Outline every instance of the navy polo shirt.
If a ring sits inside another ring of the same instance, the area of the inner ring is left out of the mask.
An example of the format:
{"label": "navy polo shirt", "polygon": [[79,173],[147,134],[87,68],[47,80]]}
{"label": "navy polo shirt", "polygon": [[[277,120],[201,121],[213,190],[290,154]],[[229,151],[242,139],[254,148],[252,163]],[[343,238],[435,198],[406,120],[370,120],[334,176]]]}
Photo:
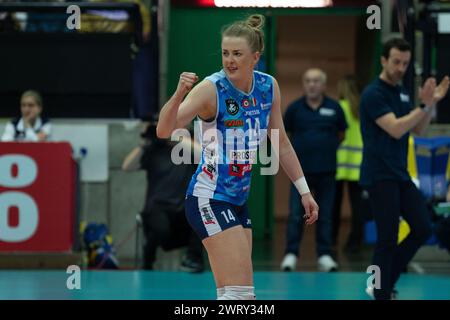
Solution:
{"label": "navy polo shirt", "polygon": [[336,171],[336,152],[339,144],[338,137],[338,132],[346,129],[347,125],[343,111],[338,102],[330,98],[325,96],[321,105],[315,110],[307,104],[306,97],[302,97],[292,103],[288,108],[285,114],[284,122],[286,131],[292,134],[292,144],[301,163],[304,172],[309,174],[314,173],[332,173]]}
{"label": "navy polo shirt", "polygon": [[392,137],[379,126],[375,122],[378,118],[388,113],[393,112],[397,118],[404,116],[411,112],[413,105],[412,99],[403,87],[399,85],[393,86],[378,78],[365,88],[362,94],[360,102],[360,108],[361,130],[363,141],[363,160],[361,165],[360,180],[360,184],[364,186],[371,186],[375,181],[386,180],[390,180],[405,181],[410,179],[407,169],[407,158],[409,133],[407,133],[398,140]]}

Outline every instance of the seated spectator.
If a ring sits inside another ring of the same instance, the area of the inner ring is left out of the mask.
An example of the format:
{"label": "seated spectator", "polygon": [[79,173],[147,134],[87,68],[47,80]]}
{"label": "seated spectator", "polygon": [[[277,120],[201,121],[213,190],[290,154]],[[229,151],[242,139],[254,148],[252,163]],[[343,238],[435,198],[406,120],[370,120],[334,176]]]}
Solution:
{"label": "seated spectator", "polygon": [[35,142],[40,142],[49,140],[51,133],[51,125],[48,119],[40,116],[43,110],[42,98],[39,92],[32,90],[28,90],[22,94],[20,102],[21,116],[12,120],[6,125],[5,130],[1,138],[1,141],[6,142],[16,141]]}

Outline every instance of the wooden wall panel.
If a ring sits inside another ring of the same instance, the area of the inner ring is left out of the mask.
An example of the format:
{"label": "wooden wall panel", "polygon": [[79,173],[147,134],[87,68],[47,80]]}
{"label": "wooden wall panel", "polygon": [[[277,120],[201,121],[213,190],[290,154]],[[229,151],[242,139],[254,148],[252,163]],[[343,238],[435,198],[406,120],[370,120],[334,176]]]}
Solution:
{"label": "wooden wall panel", "polygon": [[[303,94],[301,83],[301,77],[304,71],[311,67],[320,67],[328,74],[327,94],[336,99],[336,86],[339,79],[345,75],[355,72],[355,63],[357,18],[346,16],[287,16],[285,17],[277,17],[276,72],[276,77],[280,85],[282,96],[282,108],[283,114],[289,104]],[[288,205],[290,185],[289,180],[281,168],[275,179],[275,218],[285,218],[288,214]]]}

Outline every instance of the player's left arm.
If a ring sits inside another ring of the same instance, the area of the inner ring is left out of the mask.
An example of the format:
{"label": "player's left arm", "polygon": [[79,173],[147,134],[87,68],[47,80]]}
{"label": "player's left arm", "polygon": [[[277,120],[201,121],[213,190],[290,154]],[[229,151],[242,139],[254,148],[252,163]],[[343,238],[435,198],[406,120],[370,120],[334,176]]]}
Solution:
{"label": "player's left arm", "polygon": [[[273,149],[275,153],[278,157],[281,165],[288,176],[297,188],[302,197],[302,203],[305,209],[306,215],[306,224],[312,224],[318,219],[318,206],[308,189],[302,168],[299,160],[287,136],[282,118],[281,109],[281,98],[279,86],[276,80],[273,78],[274,90],[274,96],[268,128],[268,135],[271,140]],[[274,141],[272,138],[272,130],[278,130],[278,141]]]}

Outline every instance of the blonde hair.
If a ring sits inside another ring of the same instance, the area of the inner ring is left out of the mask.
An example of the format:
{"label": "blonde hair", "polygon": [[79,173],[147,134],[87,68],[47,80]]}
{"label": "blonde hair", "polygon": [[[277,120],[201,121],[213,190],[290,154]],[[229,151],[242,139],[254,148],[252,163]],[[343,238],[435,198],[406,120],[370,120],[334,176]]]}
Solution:
{"label": "blonde hair", "polygon": [[227,37],[242,37],[246,39],[253,53],[258,52],[263,53],[264,47],[264,34],[263,30],[265,19],[263,15],[258,14],[254,14],[249,16],[246,20],[237,21],[227,26],[222,29],[222,38]]}
{"label": "blonde hair", "polygon": [[42,98],[41,94],[37,91],[33,90],[28,90],[23,93],[22,93],[20,101],[26,97],[31,97],[35,100],[36,104],[40,106],[42,109],[43,105]]}
{"label": "blonde hair", "polygon": [[360,95],[357,82],[354,76],[348,75],[338,81],[338,93],[339,99],[348,100],[352,114],[356,119],[359,119],[359,109]]}

